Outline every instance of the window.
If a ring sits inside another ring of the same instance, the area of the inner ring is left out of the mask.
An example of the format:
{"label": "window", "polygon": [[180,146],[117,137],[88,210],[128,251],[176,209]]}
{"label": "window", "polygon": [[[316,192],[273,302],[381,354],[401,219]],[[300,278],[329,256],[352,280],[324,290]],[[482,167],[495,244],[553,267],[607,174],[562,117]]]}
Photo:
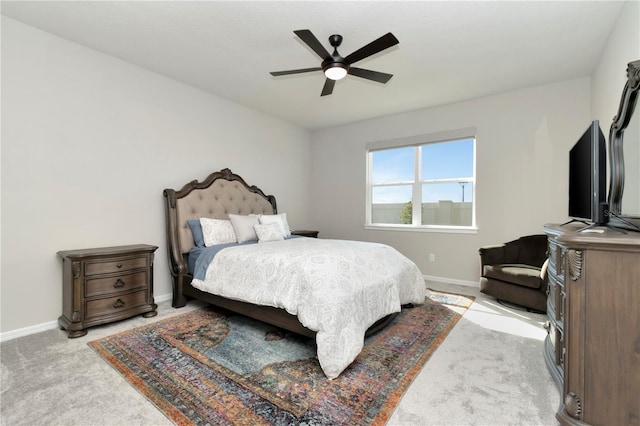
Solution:
{"label": "window", "polygon": [[375,228],[380,227],[439,229],[475,229],[475,129],[465,129],[460,131],[392,141],[383,141],[369,144],[367,154],[367,225]]}

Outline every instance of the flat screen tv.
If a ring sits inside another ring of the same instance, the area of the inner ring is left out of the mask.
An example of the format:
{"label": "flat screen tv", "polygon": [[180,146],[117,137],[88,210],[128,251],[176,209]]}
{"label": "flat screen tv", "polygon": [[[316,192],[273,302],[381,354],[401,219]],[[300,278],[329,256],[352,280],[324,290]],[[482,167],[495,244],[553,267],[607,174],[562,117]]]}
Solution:
{"label": "flat screen tv", "polygon": [[569,215],[572,219],[592,222],[596,225],[605,225],[608,221],[606,202],[606,142],[598,121],[594,120],[589,127],[572,148],[569,157]]}

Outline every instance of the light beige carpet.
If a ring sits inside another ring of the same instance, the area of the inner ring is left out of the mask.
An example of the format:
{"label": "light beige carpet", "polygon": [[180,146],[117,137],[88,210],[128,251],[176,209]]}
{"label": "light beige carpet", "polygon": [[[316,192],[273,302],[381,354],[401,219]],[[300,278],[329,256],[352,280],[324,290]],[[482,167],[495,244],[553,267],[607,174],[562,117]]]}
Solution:
{"label": "light beige carpet", "polygon": [[[543,362],[544,315],[511,310],[480,294],[473,288],[428,282],[429,287],[445,291],[475,295],[476,300],[427,363],[403,398],[388,424],[397,425],[557,425],[554,415],[559,403],[559,394]],[[2,366],[0,408],[0,424],[6,425],[170,425],[170,421],[87,346],[86,342],[202,306],[196,303],[179,310],[171,308],[168,301],[160,304],[158,317],[150,319],[137,317],[114,324],[91,328],[86,336],[70,340],[62,330],[52,330],[5,342],[0,345]]]}

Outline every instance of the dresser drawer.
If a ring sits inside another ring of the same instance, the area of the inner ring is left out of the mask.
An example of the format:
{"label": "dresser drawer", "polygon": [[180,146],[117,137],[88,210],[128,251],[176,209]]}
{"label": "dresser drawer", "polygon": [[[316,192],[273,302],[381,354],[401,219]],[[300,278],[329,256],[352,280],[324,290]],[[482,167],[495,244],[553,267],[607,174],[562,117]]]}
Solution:
{"label": "dresser drawer", "polygon": [[549,266],[551,274],[556,276],[559,281],[563,281],[564,273],[564,255],[565,257],[564,249],[556,244],[555,242],[550,241],[548,246]]}
{"label": "dresser drawer", "polygon": [[548,242],[548,250],[549,264],[548,266],[554,271],[556,271],[557,255],[556,255],[558,248],[556,244],[550,240]]}
{"label": "dresser drawer", "polygon": [[86,318],[90,319],[93,317],[102,316],[116,313],[137,307],[142,306],[146,304],[146,290],[142,290],[137,292],[121,295],[116,295],[111,297],[88,301],[86,303]]}
{"label": "dresser drawer", "polygon": [[562,247],[558,247],[556,251],[556,273],[558,278],[560,282],[564,283],[565,267],[565,259],[566,249]]}
{"label": "dresser drawer", "polygon": [[552,313],[556,312],[557,286],[557,282],[554,275],[547,275],[548,282],[547,291],[547,306],[548,316],[553,317]]}
{"label": "dresser drawer", "polygon": [[139,288],[144,289],[147,284],[147,275],[146,271],[107,277],[87,279],[85,286],[85,297],[90,297],[125,292]]}
{"label": "dresser drawer", "polygon": [[140,257],[121,259],[117,259],[102,261],[87,261],[85,264],[85,275],[88,276],[100,274],[114,273],[119,272],[132,270],[146,268],[148,264],[148,256],[140,256]]}

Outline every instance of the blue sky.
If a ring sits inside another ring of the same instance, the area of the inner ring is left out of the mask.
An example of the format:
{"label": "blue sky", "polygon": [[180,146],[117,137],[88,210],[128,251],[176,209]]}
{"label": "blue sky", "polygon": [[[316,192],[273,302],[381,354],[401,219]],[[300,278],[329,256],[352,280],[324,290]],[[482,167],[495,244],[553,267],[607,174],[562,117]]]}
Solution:
{"label": "blue sky", "polygon": [[[422,161],[421,179],[445,179],[469,177],[473,176],[473,138],[463,140],[429,144],[422,146]],[[394,149],[374,151],[372,162],[372,183],[413,181],[414,175],[414,147],[403,147]],[[464,201],[471,201],[473,191],[472,184],[461,185],[457,182],[427,184],[423,186],[423,202],[436,202],[440,200],[462,201],[464,189]],[[401,186],[379,187],[373,189],[373,203],[397,203],[406,202],[411,199],[411,186],[406,184]]]}

